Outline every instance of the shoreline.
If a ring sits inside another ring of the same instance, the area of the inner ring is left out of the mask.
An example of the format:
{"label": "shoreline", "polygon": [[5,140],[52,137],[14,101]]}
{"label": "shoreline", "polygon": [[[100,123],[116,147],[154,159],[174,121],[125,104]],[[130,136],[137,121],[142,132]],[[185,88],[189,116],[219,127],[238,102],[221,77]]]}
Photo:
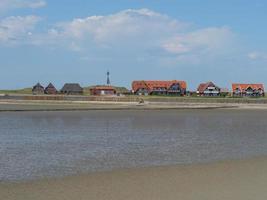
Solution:
{"label": "shoreline", "polygon": [[41,100],[0,100],[0,112],[8,112],[44,111],[79,111],[102,110],[136,110],[172,110],[195,109],[246,109],[267,110],[267,104],[237,103],[202,103],[180,102],[145,102],[144,104],[140,104],[136,102],[123,102],[101,101],[63,101]]}
{"label": "shoreline", "polygon": [[158,200],[164,199],[169,200],[179,199],[192,200],[220,200],[231,199],[235,200],[254,199],[267,199],[266,191],[267,173],[267,156],[243,160],[239,160],[221,161],[216,163],[154,167],[134,169],[125,169],[108,172],[102,172],[73,176],[62,178],[46,179],[34,181],[18,183],[0,183],[0,193],[4,200],[13,200],[17,199],[26,200],[53,200],[69,199],[116,200],[151,200],[149,199]]}

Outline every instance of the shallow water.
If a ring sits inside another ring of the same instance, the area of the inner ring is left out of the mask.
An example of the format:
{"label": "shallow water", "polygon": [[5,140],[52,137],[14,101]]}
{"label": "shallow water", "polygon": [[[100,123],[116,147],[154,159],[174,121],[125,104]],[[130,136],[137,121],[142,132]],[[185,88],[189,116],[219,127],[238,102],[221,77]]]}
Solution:
{"label": "shallow water", "polygon": [[165,111],[95,111],[73,112],[12,112],[0,113],[0,181],[12,181],[36,179],[46,177],[64,176],[73,174],[124,168],[195,163],[206,162],[230,159],[249,158],[247,157],[267,155],[267,111],[235,110],[169,110]]}

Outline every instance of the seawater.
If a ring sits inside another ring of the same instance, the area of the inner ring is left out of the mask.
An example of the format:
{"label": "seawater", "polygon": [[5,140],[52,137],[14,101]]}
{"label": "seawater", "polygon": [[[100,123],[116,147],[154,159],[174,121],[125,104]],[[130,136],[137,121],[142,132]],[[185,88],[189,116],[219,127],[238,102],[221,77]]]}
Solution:
{"label": "seawater", "polygon": [[183,164],[211,162],[229,159],[250,158],[248,157],[267,155],[267,111],[261,110],[228,110],[219,109],[215,110],[172,110],[150,111],[97,111],[55,112],[0,112],[0,181],[16,181],[37,179],[47,177],[57,177],[99,171],[106,171],[114,169]]}

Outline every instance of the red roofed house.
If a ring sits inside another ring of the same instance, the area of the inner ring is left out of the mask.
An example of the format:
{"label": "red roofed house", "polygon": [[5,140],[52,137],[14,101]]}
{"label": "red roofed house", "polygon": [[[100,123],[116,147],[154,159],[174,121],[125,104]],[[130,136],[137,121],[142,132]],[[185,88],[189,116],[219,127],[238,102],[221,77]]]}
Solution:
{"label": "red roofed house", "polygon": [[116,89],[114,87],[110,86],[95,86],[91,88],[90,89],[90,94],[93,95],[115,95],[116,93]]}
{"label": "red roofed house", "polygon": [[175,80],[171,81],[147,81],[144,80],[140,81],[133,81],[132,84],[132,89],[135,94],[142,95],[176,95],[181,96],[186,95],[186,88],[187,86],[185,81],[179,81]]}
{"label": "red roofed house", "polygon": [[197,93],[200,96],[218,96],[220,95],[220,91],[221,89],[212,82],[208,82],[206,83],[202,83],[198,86]]}
{"label": "red roofed house", "polygon": [[264,96],[264,88],[263,84],[232,84],[233,97],[234,96],[253,96],[257,97]]}

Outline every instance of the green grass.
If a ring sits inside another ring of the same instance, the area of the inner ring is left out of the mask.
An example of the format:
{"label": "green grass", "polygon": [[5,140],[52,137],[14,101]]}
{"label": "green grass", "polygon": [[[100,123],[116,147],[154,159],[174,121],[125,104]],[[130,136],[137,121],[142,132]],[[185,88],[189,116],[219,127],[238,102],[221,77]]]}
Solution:
{"label": "green grass", "polygon": [[11,90],[0,90],[0,94],[32,94],[32,88],[23,88],[25,89]]}

